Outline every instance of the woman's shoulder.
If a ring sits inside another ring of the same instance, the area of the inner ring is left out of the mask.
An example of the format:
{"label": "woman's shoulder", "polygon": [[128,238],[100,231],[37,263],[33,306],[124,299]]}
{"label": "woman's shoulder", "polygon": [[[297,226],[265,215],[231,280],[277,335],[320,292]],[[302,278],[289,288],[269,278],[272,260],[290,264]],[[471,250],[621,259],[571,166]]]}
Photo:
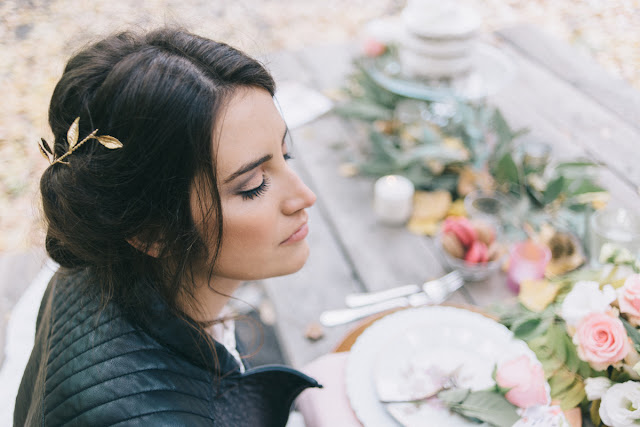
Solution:
{"label": "woman's shoulder", "polygon": [[192,364],[159,342],[129,320],[117,306],[102,303],[98,294],[87,291],[86,281],[92,279],[84,271],[55,276],[42,303],[49,308],[41,311],[39,326],[45,333],[38,334],[37,341],[42,339],[44,346],[36,343],[30,364],[39,361],[38,366],[26,371],[22,383],[31,384],[18,399],[35,399],[42,395],[42,402],[32,402],[29,406],[42,409],[42,417],[51,425],[60,425],[71,422],[80,425],[90,425],[98,419],[106,425],[125,423],[196,425],[210,425],[213,416],[210,404],[213,376],[205,370]]}
{"label": "woman's shoulder", "polygon": [[[117,306],[101,303],[99,295],[86,292],[84,282],[92,279],[83,272],[55,277],[45,297],[36,344],[18,396],[16,420],[44,419],[51,425],[70,423],[88,426],[98,419],[109,425],[113,424],[174,425],[211,425],[213,420],[221,425],[246,425],[248,419],[255,425],[284,425],[293,400],[305,388],[318,385],[313,380],[292,369],[278,366],[255,368],[241,375],[232,357],[217,343],[212,349],[197,341],[197,336],[188,336],[192,330],[184,322],[159,308],[154,317],[154,328],[147,330],[132,322]],[[211,359],[217,358],[221,375],[201,364],[198,355]]]}

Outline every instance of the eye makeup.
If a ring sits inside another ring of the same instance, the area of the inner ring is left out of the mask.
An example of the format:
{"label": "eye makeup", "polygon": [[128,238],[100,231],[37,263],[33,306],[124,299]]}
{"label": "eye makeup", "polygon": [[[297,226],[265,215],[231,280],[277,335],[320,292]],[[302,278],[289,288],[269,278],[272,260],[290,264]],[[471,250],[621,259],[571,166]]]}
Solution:
{"label": "eye makeup", "polygon": [[[261,184],[254,188],[249,190],[239,191],[238,190],[238,194],[245,200],[252,200],[256,197],[263,195],[266,191],[268,187],[270,182],[267,176],[263,172]],[[284,161],[287,161],[293,158],[289,152],[283,154]]]}
{"label": "eye makeup", "polygon": [[240,191],[238,194],[245,200],[252,200],[256,197],[261,196],[266,191],[268,187],[270,182],[267,176],[263,174],[262,181],[260,185],[252,189],[244,191]]}

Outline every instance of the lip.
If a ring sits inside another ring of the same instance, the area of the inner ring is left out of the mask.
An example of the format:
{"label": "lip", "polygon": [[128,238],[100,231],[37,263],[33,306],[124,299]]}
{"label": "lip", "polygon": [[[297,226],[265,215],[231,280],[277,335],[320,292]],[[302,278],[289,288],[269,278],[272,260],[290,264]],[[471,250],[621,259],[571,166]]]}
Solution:
{"label": "lip", "polygon": [[309,228],[307,222],[306,222],[301,226],[294,232],[285,240],[281,243],[281,245],[292,244],[300,241],[304,239],[305,239],[309,232]]}

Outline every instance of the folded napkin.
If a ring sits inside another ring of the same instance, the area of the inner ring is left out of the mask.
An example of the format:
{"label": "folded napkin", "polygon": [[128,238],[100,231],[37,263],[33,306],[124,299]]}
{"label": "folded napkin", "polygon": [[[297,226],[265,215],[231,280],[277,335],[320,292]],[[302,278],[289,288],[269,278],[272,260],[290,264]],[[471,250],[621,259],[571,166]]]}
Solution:
{"label": "folded napkin", "polygon": [[286,122],[289,129],[294,129],[317,118],[327,112],[332,108],[332,104],[331,100],[319,92],[296,81],[286,81],[278,83],[278,87],[275,96],[276,104]]}
{"label": "folded napkin", "polygon": [[332,427],[336,426],[347,427],[362,427],[362,424],[358,421],[349,404],[345,386],[345,367],[349,352],[331,353],[320,357],[304,367],[301,371],[314,378],[323,385],[322,389],[315,388],[305,390],[296,401],[297,408],[302,414],[307,427]]}

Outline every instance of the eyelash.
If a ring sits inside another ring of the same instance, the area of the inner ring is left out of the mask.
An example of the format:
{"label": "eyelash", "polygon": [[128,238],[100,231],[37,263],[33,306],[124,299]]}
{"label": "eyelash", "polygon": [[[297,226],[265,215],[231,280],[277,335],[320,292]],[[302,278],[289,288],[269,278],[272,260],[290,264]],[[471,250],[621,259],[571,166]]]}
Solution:
{"label": "eyelash", "polygon": [[267,189],[269,185],[269,181],[267,177],[263,174],[263,179],[261,184],[253,189],[245,191],[240,192],[240,194],[244,200],[252,200],[256,197],[261,196]]}
{"label": "eyelash", "polygon": [[[256,197],[260,197],[267,189],[270,183],[267,177],[263,174],[263,179],[261,184],[259,186],[247,191],[241,191],[239,194],[242,196],[243,200],[252,200]],[[283,156],[285,160],[289,160],[293,158],[290,153],[284,153]]]}

